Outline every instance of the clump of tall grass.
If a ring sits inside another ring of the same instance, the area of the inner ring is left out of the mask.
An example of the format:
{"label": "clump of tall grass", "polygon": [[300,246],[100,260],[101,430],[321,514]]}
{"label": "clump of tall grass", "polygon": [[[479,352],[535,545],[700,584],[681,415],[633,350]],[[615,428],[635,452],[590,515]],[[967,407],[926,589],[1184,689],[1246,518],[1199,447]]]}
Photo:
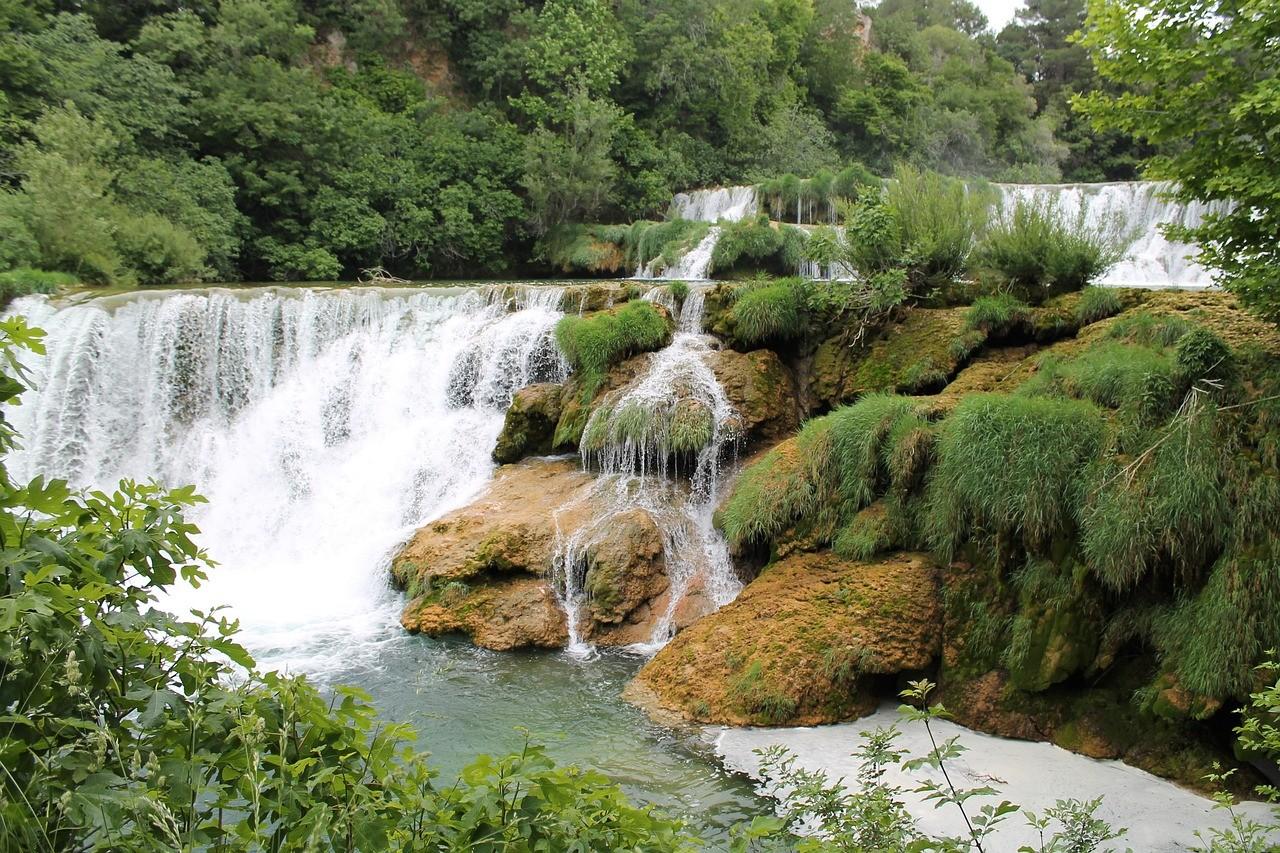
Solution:
{"label": "clump of tall grass", "polygon": [[1062,212],[1056,200],[1017,199],[1012,210],[1002,210],[990,225],[977,252],[977,263],[1000,274],[1019,295],[1036,304],[1050,296],[1081,289],[1123,257],[1128,241],[1121,222],[1113,217],[1091,225],[1082,212],[1072,219]]}
{"label": "clump of tall grass", "polygon": [[650,302],[640,300],[627,303],[617,308],[585,316],[569,315],[558,321],[555,331],[556,341],[570,364],[581,375],[584,397],[589,399],[600,387],[610,366],[630,355],[659,348],[667,342],[671,329],[670,319]]}
{"label": "clump of tall grass", "polygon": [[704,238],[711,226],[705,222],[677,219],[658,222],[640,221],[632,224],[626,234],[625,246],[627,259],[639,268],[652,262],[655,273],[659,273],[664,269],[677,263],[680,258]]}
{"label": "clump of tall grass", "polygon": [[1218,415],[1213,405],[1201,404],[1184,409],[1162,431],[1152,432],[1145,448],[1131,459],[1116,458],[1098,466],[1082,512],[1082,551],[1091,570],[1112,590],[1130,590],[1158,567],[1172,567],[1181,582],[1197,582],[1196,572],[1217,552],[1230,525],[1231,510],[1226,491],[1226,443],[1218,428]]}
{"label": "clump of tall grass", "polygon": [[782,247],[783,239],[779,231],[771,226],[766,216],[762,215],[754,219],[744,219],[739,222],[724,224],[712,253],[711,266],[712,271],[723,271],[731,269],[743,260],[751,261],[758,265],[776,256]]}
{"label": "clump of tall grass", "polygon": [[1080,300],[1075,309],[1075,316],[1078,323],[1082,326],[1091,324],[1119,313],[1122,307],[1122,303],[1119,295],[1114,289],[1095,286],[1088,286],[1083,289]]}
{"label": "clump of tall grass", "polygon": [[[1069,360],[1050,358],[1042,360],[1036,376],[1017,391],[1023,395],[1056,392],[1091,401],[1108,408],[1117,409],[1127,406],[1137,409],[1143,407],[1144,395],[1161,379],[1170,389],[1174,368],[1172,358],[1166,352],[1143,346],[1105,341]],[[1162,402],[1166,406],[1171,399],[1166,395]],[[1161,414],[1169,414],[1166,408]]]}
{"label": "clump of tall grass", "polygon": [[668,285],[668,289],[676,303],[677,304],[682,304],[688,296],[689,291],[689,287],[687,283],[683,281],[675,281]]}
{"label": "clump of tall grass", "polygon": [[1107,333],[1110,338],[1125,340],[1142,345],[1168,347],[1174,346],[1195,325],[1178,314],[1159,315],[1144,311],[1136,311],[1119,318],[1108,328]]}
{"label": "clump of tall grass", "polygon": [[51,294],[61,287],[69,287],[77,283],[76,277],[67,273],[48,271],[31,268],[17,268],[0,273],[0,307],[4,306],[17,297],[35,294]]}
{"label": "clump of tall grass", "polygon": [[978,298],[967,311],[965,315],[966,330],[980,332],[989,337],[1000,338],[1007,337],[1015,331],[1029,326],[1031,318],[1030,309],[1025,303],[1010,293],[999,293]]}
{"label": "clump of tall grass", "polygon": [[1021,535],[1030,547],[1043,547],[1058,532],[1069,532],[1077,526],[1084,487],[1083,469],[1101,453],[1106,435],[1106,421],[1094,405],[1080,401],[979,394],[965,398],[940,427],[929,491],[928,534],[932,546],[947,557],[975,529]]}
{"label": "clump of tall grass", "polygon": [[886,507],[879,504],[874,504],[857,513],[849,523],[837,534],[832,543],[832,551],[845,558],[866,561],[887,550],[894,544],[894,531],[893,524]]}
{"label": "clump of tall grass", "polygon": [[1193,327],[1179,339],[1176,348],[1176,362],[1181,375],[1188,384],[1205,381],[1221,384],[1231,381],[1235,373],[1235,358],[1229,346],[1215,333],[1202,327]]}
{"label": "clump of tall grass", "polygon": [[783,343],[802,337],[806,327],[807,311],[805,293],[807,283],[798,278],[789,278],[746,288],[740,292],[731,311],[735,338],[745,346],[755,346],[766,342]]}

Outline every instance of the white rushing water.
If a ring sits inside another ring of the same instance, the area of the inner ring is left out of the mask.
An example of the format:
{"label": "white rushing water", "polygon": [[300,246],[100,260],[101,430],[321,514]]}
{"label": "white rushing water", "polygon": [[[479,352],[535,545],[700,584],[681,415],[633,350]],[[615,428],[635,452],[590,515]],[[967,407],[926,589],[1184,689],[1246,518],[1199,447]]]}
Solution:
{"label": "white rushing water", "polygon": [[648,280],[693,281],[703,281],[709,279],[712,256],[721,232],[721,228],[713,225],[700,241],[682,256],[672,266],[661,267],[662,258],[655,258],[640,266],[633,278]]}
{"label": "white rushing water", "polygon": [[1054,205],[1059,215],[1071,223],[1080,219],[1091,229],[1107,230],[1119,227],[1131,239],[1124,258],[1095,283],[1106,286],[1151,287],[1207,287],[1213,285],[1211,272],[1191,260],[1195,247],[1167,239],[1161,231],[1160,225],[1198,226],[1207,214],[1228,212],[1230,205],[1224,202],[1184,204],[1170,201],[1162,196],[1171,189],[1171,184],[1160,182],[1116,182],[1112,183],[1048,185],[996,184],[1002,210],[1011,209],[1020,200]]}
{"label": "white rushing water", "polygon": [[[732,601],[741,589],[724,536],[713,526],[712,515],[719,499],[726,454],[738,437],[736,412],[708,363],[716,341],[702,330],[705,287],[693,286],[678,310],[668,287],[652,288],[644,297],[663,305],[677,317],[677,327],[670,346],[650,356],[646,371],[631,384],[604,397],[585,426],[582,453],[583,464],[601,473],[584,501],[591,508],[591,521],[559,538],[556,561],[557,592],[568,617],[571,651],[586,656],[592,651],[581,635],[581,614],[585,603],[586,550],[620,514],[639,508],[647,512],[660,530],[670,591],[665,611],[658,616],[650,639],[635,650],[650,654],[674,636],[677,610],[689,594],[696,592],[712,610]],[[706,441],[699,448],[682,452],[673,448],[672,419],[691,413],[707,425]]]}
{"label": "white rushing water", "polygon": [[[1129,243],[1124,258],[1095,282],[1104,286],[1160,288],[1165,287],[1201,288],[1212,286],[1212,273],[1193,261],[1195,247],[1165,238],[1161,225],[1197,226],[1207,214],[1226,212],[1231,206],[1225,202],[1184,204],[1164,198],[1172,185],[1164,182],[1137,181],[1083,184],[993,184],[997,194],[996,214],[1013,208],[1020,199],[1050,205],[1067,222],[1083,221],[1090,229],[1119,228]],[[736,186],[679,193],[673,198],[668,216],[708,222],[734,222],[758,214],[759,204],[754,186]],[[709,261],[720,232],[714,231],[669,269],[655,275],[649,266],[636,272],[638,278],[701,280],[708,276]],[[795,224],[813,223],[823,219],[834,222],[834,207],[826,202],[800,199],[787,209],[787,218],[794,214]],[[849,278],[853,272],[839,264],[836,269],[802,260],[796,274],[822,280]]]}
{"label": "white rushing water", "polygon": [[121,478],[157,478],[168,486],[192,483],[210,500],[190,513],[201,529],[200,541],[218,564],[201,590],[178,589],[171,607],[227,605],[243,624],[242,640],[267,663],[320,671],[352,663],[353,656],[376,653],[378,639],[394,635],[400,601],[388,587],[386,566],[392,550],[422,523],[468,501],[492,474],[491,452],[513,391],[532,382],[562,379],[567,369],[549,334],[559,316],[559,288],[384,292],[367,288],[342,290],[218,290],[141,294],[125,299],[101,299],[60,309],[31,299],[16,307],[49,332],[47,358],[30,360],[38,385],[11,414],[25,445],[9,458],[10,471],[20,479],[42,474],[109,490]]}
{"label": "white rushing water", "polygon": [[759,208],[755,186],[734,186],[729,187],[702,189],[679,193],[673,197],[668,214],[669,218],[674,218],[715,223],[722,221],[735,222],[757,215]]}

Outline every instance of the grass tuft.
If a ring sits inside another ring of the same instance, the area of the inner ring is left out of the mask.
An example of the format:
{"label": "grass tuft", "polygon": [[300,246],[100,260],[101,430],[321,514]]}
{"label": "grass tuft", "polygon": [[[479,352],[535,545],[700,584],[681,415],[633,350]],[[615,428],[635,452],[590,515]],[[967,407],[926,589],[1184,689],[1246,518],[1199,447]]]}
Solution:
{"label": "grass tuft", "polygon": [[1011,294],[1002,293],[994,295],[979,297],[965,314],[965,328],[971,332],[978,332],[993,338],[1002,338],[1010,336],[1017,329],[1029,326],[1031,318],[1030,309],[1026,304]]}
{"label": "grass tuft", "polygon": [[667,342],[671,329],[670,319],[650,302],[641,300],[629,302],[620,307],[582,317],[571,315],[560,319],[555,330],[556,340],[569,363],[582,375],[584,397],[589,400],[603,383],[608,370],[612,365],[633,354],[657,349]]}
{"label": "grass tuft", "polygon": [[806,281],[796,278],[789,278],[743,289],[734,304],[731,313],[735,338],[742,344],[749,347],[769,342],[781,343],[794,340],[802,336],[805,330],[807,313],[805,294]]}
{"label": "grass tuft", "polygon": [[1083,289],[1080,299],[1075,309],[1075,316],[1078,322],[1082,326],[1091,324],[1119,313],[1122,307],[1122,302],[1118,293],[1113,289],[1104,287],[1088,286]]}

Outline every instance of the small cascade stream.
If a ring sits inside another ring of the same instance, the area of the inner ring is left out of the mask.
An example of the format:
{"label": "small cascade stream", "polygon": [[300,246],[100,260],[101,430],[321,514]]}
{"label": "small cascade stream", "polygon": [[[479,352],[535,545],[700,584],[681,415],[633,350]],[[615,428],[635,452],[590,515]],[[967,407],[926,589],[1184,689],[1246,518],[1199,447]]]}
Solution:
{"label": "small cascade stream", "polygon": [[[649,514],[661,532],[665,565],[670,586],[665,611],[658,615],[649,641],[634,650],[651,654],[675,634],[678,608],[696,594],[710,610],[730,602],[741,589],[724,537],[713,527],[712,514],[719,498],[726,454],[738,437],[735,412],[707,361],[716,341],[701,329],[706,287],[693,286],[678,311],[668,287],[653,288],[643,297],[662,304],[678,318],[671,345],[651,356],[645,373],[630,385],[607,396],[588,419],[581,448],[582,463],[600,473],[589,494],[582,499],[592,510],[590,522],[558,538],[555,574],[557,593],[568,618],[571,652],[586,657],[594,652],[582,635],[583,610],[586,604],[586,550],[619,515],[639,508]],[[691,442],[682,430],[699,433]]]}
{"label": "small cascade stream", "polygon": [[76,484],[111,489],[120,478],[155,478],[171,486],[193,483],[209,501],[191,511],[203,544],[218,564],[201,590],[175,586],[170,606],[176,609],[226,604],[243,623],[242,639],[268,665],[279,663],[320,673],[376,651],[379,638],[397,635],[399,600],[385,580],[389,553],[418,526],[468,501],[489,481],[494,465],[489,456],[513,392],[529,382],[562,380],[568,370],[551,337],[563,291],[557,288],[487,288],[452,291],[352,289],[270,289],[140,293],[62,308],[32,299],[16,307],[48,332],[48,357],[29,359],[39,387],[10,413],[25,443],[8,461],[15,477],[63,477]]}

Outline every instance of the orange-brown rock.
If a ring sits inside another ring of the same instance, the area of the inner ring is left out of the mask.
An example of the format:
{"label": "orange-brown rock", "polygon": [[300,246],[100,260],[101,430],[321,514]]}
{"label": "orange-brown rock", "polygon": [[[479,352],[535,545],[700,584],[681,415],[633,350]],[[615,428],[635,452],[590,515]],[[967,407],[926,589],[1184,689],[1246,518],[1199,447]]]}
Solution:
{"label": "orange-brown rock", "polygon": [[649,703],[699,721],[723,723],[811,724],[854,718],[872,710],[878,701],[864,686],[867,676],[916,671],[927,667],[939,653],[941,626],[937,569],[926,555],[902,552],[874,562],[849,561],[825,552],[794,554],[768,567],[735,601],[680,633],[638,674],[634,695],[645,695]]}
{"label": "orange-brown rock", "polygon": [[745,354],[732,350],[724,350],[714,354],[711,361],[712,370],[741,419],[741,427],[748,441],[777,441],[788,436],[797,429],[800,419],[800,409],[792,376],[775,353],[769,350],[756,350]]}
{"label": "orange-brown rock", "polygon": [[666,612],[668,587],[661,531],[647,512],[637,507],[613,514],[599,497],[597,476],[582,470],[576,460],[533,459],[500,468],[490,486],[474,502],[422,527],[393,561],[393,576],[411,597],[400,619],[407,629],[432,635],[465,632],[478,644],[493,649],[565,645],[568,638],[566,622],[550,583],[560,545],[573,538],[587,597],[578,628],[583,638],[609,646],[650,640],[655,621]]}

